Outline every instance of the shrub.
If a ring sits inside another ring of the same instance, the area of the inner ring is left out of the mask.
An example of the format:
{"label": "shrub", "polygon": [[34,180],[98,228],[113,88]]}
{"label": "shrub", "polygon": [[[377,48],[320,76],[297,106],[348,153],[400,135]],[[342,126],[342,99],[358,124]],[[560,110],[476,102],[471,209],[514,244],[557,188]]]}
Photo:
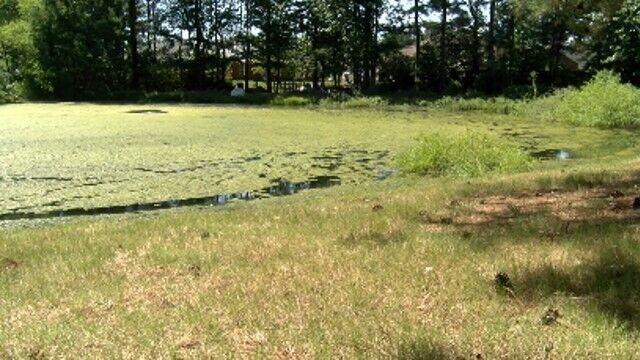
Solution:
{"label": "shrub", "polygon": [[602,71],[595,75],[592,79],[579,89],[564,89],[549,97],[529,103],[527,111],[531,114],[537,115],[547,119],[563,121],[578,125],[583,125],[607,128],[631,128],[640,126],[640,90],[628,84],[622,84],[618,75],[610,71]]}
{"label": "shrub", "polygon": [[378,96],[352,96],[342,93],[338,93],[322,99],[318,103],[319,107],[330,108],[366,108],[383,107],[389,105],[388,101]]}
{"label": "shrub", "polygon": [[9,73],[0,70],[0,104],[6,103],[15,102],[19,101],[24,95],[24,88],[20,82],[14,81]]}
{"label": "shrub", "polygon": [[297,96],[276,96],[270,103],[271,105],[284,106],[307,106],[312,103],[311,99],[307,97]]}
{"label": "shrub", "polygon": [[509,114],[514,112],[517,108],[519,103],[516,101],[499,97],[487,99],[481,98],[471,98],[469,99],[461,98],[444,97],[435,101],[422,100],[418,102],[418,106],[423,106],[452,111],[477,111],[496,114]]}
{"label": "shrub", "polygon": [[470,133],[458,136],[436,133],[420,136],[416,144],[397,158],[397,164],[403,172],[423,175],[465,177],[476,177],[491,173],[503,173],[514,172],[529,168],[533,161],[531,157],[515,146],[496,137],[478,133]]}
{"label": "shrub", "polygon": [[318,106],[325,108],[337,108],[339,107],[350,98],[350,95],[342,92],[335,92],[337,93],[332,93],[327,97],[319,99]]}
{"label": "shrub", "polygon": [[380,107],[388,105],[388,102],[378,96],[368,97],[358,96],[360,97],[352,97],[348,99],[340,104],[345,108],[363,108]]}

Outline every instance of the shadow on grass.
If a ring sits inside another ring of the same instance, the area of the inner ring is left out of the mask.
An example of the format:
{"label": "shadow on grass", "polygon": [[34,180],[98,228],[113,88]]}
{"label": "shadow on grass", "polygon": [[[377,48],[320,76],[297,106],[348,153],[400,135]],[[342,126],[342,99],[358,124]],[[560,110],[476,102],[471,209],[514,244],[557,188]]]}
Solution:
{"label": "shadow on grass", "polygon": [[[560,181],[561,186],[567,189],[575,189],[584,188],[603,187],[617,190],[623,188],[623,189],[630,188],[636,185],[640,184],[640,171],[636,170],[632,170],[624,174],[618,172],[606,171],[581,172],[579,173],[569,174]],[[544,186],[544,179],[539,183]]]}
{"label": "shadow on grass", "polygon": [[570,267],[556,266],[548,263],[535,267],[516,270],[511,277],[516,297],[528,302],[538,302],[557,294],[562,294],[572,298],[581,304],[589,311],[607,314],[632,331],[640,331],[640,252],[632,234],[638,224],[638,217],[623,217],[616,219],[592,219],[568,222],[547,213],[539,213],[530,216],[521,222],[512,224],[484,224],[469,231],[469,225],[462,226],[471,236],[461,237],[479,252],[493,251],[498,244],[523,242],[536,243],[570,244],[596,255],[594,260]]}
{"label": "shadow on grass", "polygon": [[596,262],[589,264],[584,264],[567,269],[560,269],[549,265],[538,269],[526,271],[514,278],[516,289],[516,294],[526,300],[549,296],[558,293],[563,293],[585,301],[585,306],[610,315],[633,330],[640,330],[640,264],[637,259],[619,250],[605,252]]}
{"label": "shadow on grass", "polygon": [[454,231],[460,235],[474,250],[479,252],[492,251],[501,244],[508,243],[514,244],[533,243],[569,243],[584,247],[589,247],[601,245],[603,239],[611,238],[611,234],[621,235],[624,231],[631,230],[633,226],[639,224],[640,214],[628,217],[612,219],[567,220],[554,216],[547,212],[537,212],[537,213],[519,215],[517,222],[503,223],[498,221],[479,224],[456,224],[452,225]]}
{"label": "shadow on grass", "polygon": [[399,348],[397,355],[397,359],[402,360],[433,360],[456,359],[461,357],[457,357],[449,351],[440,345],[433,342],[427,339],[420,338],[409,342],[403,343]]}
{"label": "shadow on grass", "polygon": [[464,238],[470,242],[474,248],[480,251],[488,250],[503,242],[564,241],[584,245],[596,245],[599,238],[610,238],[612,233],[619,233],[640,223],[640,211],[635,204],[640,191],[637,187],[640,182],[640,171],[631,170],[627,173],[593,172],[571,174],[562,179],[554,179],[541,180],[536,191],[531,190],[503,195],[496,193],[477,198],[467,207],[450,206],[439,216],[418,217],[418,220],[426,224],[433,223],[444,225],[449,229],[465,234]]}
{"label": "shadow on grass", "polygon": [[[474,250],[485,253],[493,251],[502,244],[516,244],[520,243],[568,245],[564,250],[575,249],[577,254],[582,250],[591,255],[577,265],[555,266],[545,258],[541,258],[542,265],[531,265],[527,268],[515,269],[511,276],[514,287],[514,295],[524,301],[539,302],[558,294],[571,298],[588,311],[603,314],[615,320],[627,329],[636,332],[640,331],[640,252],[638,238],[640,219],[640,210],[632,208],[632,197],[637,195],[637,189],[633,187],[638,179],[622,179],[616,182],[592,177],[567,179],[567,186],[587,187],[598,186],[604,188],[605,194],[619,191],[628,195],[609,196],[605,202],[596,194],[595,203],[585,203],[588,207],[574,207],[576,200],[567,195],[567,213],[562,210],[555,212],[544,206],[534,207],[533,211],[523,212],[508,210],[497,215],[506,213],[509,220],[496,216],[478,224],[454,223],[448,226],[461,235],[461,239],[469,243]],[[571,216],[571,210],[577,214],[575,218]]]}

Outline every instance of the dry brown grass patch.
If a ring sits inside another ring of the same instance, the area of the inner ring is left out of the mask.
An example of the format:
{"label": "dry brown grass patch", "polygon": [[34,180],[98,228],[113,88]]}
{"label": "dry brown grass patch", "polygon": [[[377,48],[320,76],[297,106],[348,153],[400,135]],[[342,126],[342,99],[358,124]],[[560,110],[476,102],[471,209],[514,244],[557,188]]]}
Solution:
{"label": "dry brown grass patch", "polygon": [[555,191],[528,193],[512,196],[491,196],[472,200],[466,204],[461,204],[467,208],[451,216],[446,215],[430,216],[425,218],[426,225],[425,230],[433,232],[440,232],[449,225],[444,221],[450,219],[452,224],[461,225],[507,224],[515,220],[539,214],[551,216],[558,220],[568,222],[586,222],[596,220],[605,220],[616,221],[640,219],[640,211],[633,209],[634,196],[631,190],[622,195],[615,196],[611,189],[601,188],[566,191]]}

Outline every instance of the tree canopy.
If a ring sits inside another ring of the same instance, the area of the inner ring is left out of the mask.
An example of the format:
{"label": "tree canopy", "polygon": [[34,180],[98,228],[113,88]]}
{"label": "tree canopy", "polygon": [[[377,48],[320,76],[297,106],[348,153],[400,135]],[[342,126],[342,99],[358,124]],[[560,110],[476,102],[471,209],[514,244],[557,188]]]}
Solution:
{"label": "tree canopy", "polygon": [[577,83],[600,69],[611,69],[621,74],[624,81],[640,85],[640,3],[631,0],[221,0],[0,0],[0,93],[60,98],[98,98],[120,92],[226,89],[231,79],[257,84],[270,92],[285,92],[289,81],[306,81],[314,87],[347,86],[364,91],[417,88],[442,93],[483,92],[487,93],[514,92],[529,84],[534,72],[540,84],[551,87]]}

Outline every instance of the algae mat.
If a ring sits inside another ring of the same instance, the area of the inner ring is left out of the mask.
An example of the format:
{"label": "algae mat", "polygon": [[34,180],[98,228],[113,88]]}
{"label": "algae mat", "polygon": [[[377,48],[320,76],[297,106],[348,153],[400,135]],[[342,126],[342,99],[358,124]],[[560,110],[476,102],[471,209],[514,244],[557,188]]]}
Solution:
{"label": "algae mat", "polygon": [[472,129],[496,132],[520,142],[523,148],[544,149],[551,145],[562,146],[553,139],[575,139],[576,130],[568,127],[542,129],[534,124],[495,115],[435,113],[398,108],[393,111],[355,110],[284,109],[257,107],[175,105],[109,105],[70,103],[22,104],[0,106],[0,214],[37,213],[83,208],[95,208],[204,197],[266,188],[282,180],[297,182],[320,178],[338,179],[342,183],[360,183],[384,178],[393,173],[393,157],[408,146],[418,134],[433,131],[465,131]]}

